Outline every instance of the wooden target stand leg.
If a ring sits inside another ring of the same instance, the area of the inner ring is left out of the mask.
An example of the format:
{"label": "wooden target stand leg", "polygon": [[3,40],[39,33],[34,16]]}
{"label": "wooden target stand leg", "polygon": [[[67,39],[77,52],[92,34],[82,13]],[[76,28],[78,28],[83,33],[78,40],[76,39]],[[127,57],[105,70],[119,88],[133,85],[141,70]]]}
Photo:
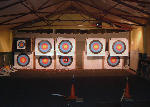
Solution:
{"label": "wooden target stand leg", "polygon": [[73,71],[77,70],[77,61],[76,57],[77,59],[76,54],[77,56],[76,51],[77,53],[76,48],[76,38],[74,38],[75,40],[75,51],[74,55],[75,55],[74,59],[75,63],[75,70]]}
{"label": "wooden target stand leg", "polygon": [[35,48],[34,49],[33,47],[35,47],[35,37],[33,38],[32,39],[32,44],[31,42],[32,45],[33,55],[33,69],[36,70],[36,59],[35,52]]}
{"label": "wooden target stand leg", "polygon": [[54,59],[53,58],[54,61],[54,69],[56,72],[56,46],[57,40],[58,39],[54,38],[54,57],[53,55]]}

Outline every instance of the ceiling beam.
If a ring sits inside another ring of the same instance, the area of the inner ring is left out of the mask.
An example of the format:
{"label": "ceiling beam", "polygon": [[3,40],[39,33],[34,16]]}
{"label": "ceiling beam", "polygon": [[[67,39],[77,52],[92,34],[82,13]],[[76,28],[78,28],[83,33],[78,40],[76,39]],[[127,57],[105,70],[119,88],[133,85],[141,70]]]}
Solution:
{"label": "ceiling beam", "polygon": [[125,1],[138,3],[145,4],[150,4],[150,2],[146,1],[138,0],[123,0]]}
{"label": "ceiling beam", "polygon": [[[26,7],[29,11],[33,11],[36,17],[37,16],[39,18],[43,18],[45,20],[41,20],[49,26],[50,26],[50,24],[48,20],[45,16],[40,16],[38,12],[37,14],[37,10],[36,10],[31,2],[27,0],[27,3],[26,4],[22,3],[21,4]],[[58,8],[57,6],[56,12],[57,10],[58,9],[63,6],[65,2],[63,2]],[[27,6],[28,5],[30,6]]]}
{"label": "ceiling beam", "polygon": [[[6,20],[2,22],[0,22],[0,26],[1,25],[8,22],[12,21],[27,15],[32,14],[35,12],[31,11],[27,13],[25,13],[23,14],[10,19]],[[63,0],[58,2],[57,2],[46,6],[37,10],[38,11],[42,10],[46,8],[54,6],[59,4],[65,1]]]}
{"label": "ceiling beam", "polygon": [[[16,30],[24,28],[26,26],[31,25],[35,23],[37,23],[44,20],[44,18],[42,17],[40,18],[38,18],[31,21],[28,21],[18,26],[16,26],[10,29],[15,30]],[[63,9],[65,10],[60,10],[56,12],[52,12],[45,16],[47,18],[61,13],[67,9]]]}
{"label": "ceiling beam", "polygon": [[74,2],[79,2],[83,4],[91,7],[96,9],[100,11],[102,11],[114,16],[121,17],[119,18],[124,19],[130,22],[136,23],[137,24],[141,26],[142,26],[144,25],[140,23],[130,19],[126,17],[121,16],[117,14],[113,13],[101,8],[95,6],[88,3],[84,2],[80,0],[78,0]]}
{"label": "ceiling beam", "polygon": [[23,2],[27,0],[25,0],[21,1],[23,0],[19,1],[13,3],[0,8],[0,11],[10,7],[14,6]]}
{"label": "ceiling beam", "polygon": [[8,14],[0,15],[0,17],[6,17],[17,16],[25,14],[23,13],[16,13],[12,14]]}
{"label": "ceiling beam", "polygon": [[122,0],[111,0],[118,3],[122,5],[132,9],[135,10],[139,11],[140,12],[145,14],[150,15],[150,13],[142,9],[138,8],[134,6],[121,1]]}
{"label": "ceiling beam", "polygon": [[130,30],[131,29],[130,25],[131,26],[130,24],[126,24],[125,22],[125,24],[117,22],[111,21],[113,20],[107,19],[107,20],[103,18],[100,16],[96,16],[89,12],[82,6],[78,3],[77,3],[79,6],[83,8],[84,9],[79,9],[81,10],[77,9],[77,11],[81,11],[81,13],[83,13],[88,16],[96,19],[97,20],[99,20],[109,24],[110,25],[112,25],[119,26],[117,25],[121,26],[122,29]]}
{"label": "ceiling beam", "polygon": [[47,0],[47,1],[40,5],[38,9],[40,9],[44,6],[50,2],[50,0]]}

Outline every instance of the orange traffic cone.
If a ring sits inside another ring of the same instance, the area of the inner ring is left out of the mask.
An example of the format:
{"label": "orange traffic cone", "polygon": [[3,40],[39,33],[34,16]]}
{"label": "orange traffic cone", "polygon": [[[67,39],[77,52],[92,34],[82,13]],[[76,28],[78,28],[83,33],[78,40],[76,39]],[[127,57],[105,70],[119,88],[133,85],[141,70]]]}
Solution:
{"label": "orange traffic cone", "polygon": [[72,84],[71,91],[71,93],[68,99],[72,99],[72,100],[77,98],[77,96],[75,96],[75,89],[74,84]]}
{"label": "orange traffic cone", "polygon": [[78,97],[76,96],[75,95],[75,88],[74,83],[75,79],[74,81],[74,74],[73,76],[71,89],[71,93],[69,97],[67,98],[69,99],[74,100]]}
{"label": "orange traffic cone", "polygon": [[127,79],[126,86],[125,90],[124,95],[125,98],[130,99],[131,98],[129,90],[128,77]]}

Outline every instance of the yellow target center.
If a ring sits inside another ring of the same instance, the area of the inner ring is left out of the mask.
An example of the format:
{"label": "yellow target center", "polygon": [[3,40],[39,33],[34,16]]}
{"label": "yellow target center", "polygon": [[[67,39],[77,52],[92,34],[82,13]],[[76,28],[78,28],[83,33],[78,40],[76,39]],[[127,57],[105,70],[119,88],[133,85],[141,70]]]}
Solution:
{"label": "yellow target center", "polygon": [[44,59],[43,62],[46,63],[47,61],[47,59]]}
{"label": "yellow target center", "polygon": [[24,63],[25,62],[25,58],[22,58],[21,61],[22,62]]}
{"label": "yellow target center", "polygon": [[98,49],[98,45],[94,45],[94,49]]}
{"label": "yellow target center", "polygon": [[119,45],[117,47],[119,50],[123,47]]}
{"label": "yellow target center", "polygon": [[23,46],[23,43],[21,43],[20,46]]}
{"label": "yellow target center", "polygon": [[43,45],[43,49],[47,48],[47,45]]}
{"label": "yellow target center", "polygon": [[110,61],[115,62],[116,62],[116,59],[114,58]]}
{"label": "yellow target center", "polygon": [[69,47],[66,45],[64,45],[65,50],[67,48]]}

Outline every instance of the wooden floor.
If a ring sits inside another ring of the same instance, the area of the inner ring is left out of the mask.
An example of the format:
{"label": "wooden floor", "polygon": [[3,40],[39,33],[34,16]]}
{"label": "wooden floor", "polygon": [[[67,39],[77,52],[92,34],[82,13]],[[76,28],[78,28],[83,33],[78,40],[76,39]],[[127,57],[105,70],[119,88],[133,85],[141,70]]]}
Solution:
{"label": "wooden floor", "polygon": [[[58,70],[49,71],[25,70],[20,70],[20,71],[13,73],[12,73],[10,77],[0,77],[0,107],[69,107],[65,104],[67,104],[66,99],[65,101],[63,97],[52,96],[51,94],[57,93],[62,94],[66,96],[70,96],[70,92],[72,83],[72,74],[76,75],[75,76],[75,93],[79,98],[83,98],[85,102],[81,103],[75,103],[75,105],[71,104],[73,105],[70,107],[123,107],[120,101],[121,98],[123,94],[123,91],[126,85],[126,76],[128,76],[129,80],[128,79],[129,85],[129,91],[131,96],[134,100],[134,104],[132,104],[132,107],[150,107],[150,82],[144,79],[132,74],[131,71],[127,70],[78,70],[72,71]],[[126,106],[129,107],[131,106]]]}
{"label": "wooden floor", "polygon": [[114,70],[109,69],[111,70],[102,69],[104,70],[20,70],[16,72],[11,74],[12,77],[30,78],[43,78],[58,77],[64,77],[69,76],[69,77],[73,75],[73,74],[78,77],[92,77],[103,76],[101,77],[108,76],[128,76],[135,75],[135,73],[133,71],[129,70],[122,70],[118,69],[117,71],[116,69]]}

